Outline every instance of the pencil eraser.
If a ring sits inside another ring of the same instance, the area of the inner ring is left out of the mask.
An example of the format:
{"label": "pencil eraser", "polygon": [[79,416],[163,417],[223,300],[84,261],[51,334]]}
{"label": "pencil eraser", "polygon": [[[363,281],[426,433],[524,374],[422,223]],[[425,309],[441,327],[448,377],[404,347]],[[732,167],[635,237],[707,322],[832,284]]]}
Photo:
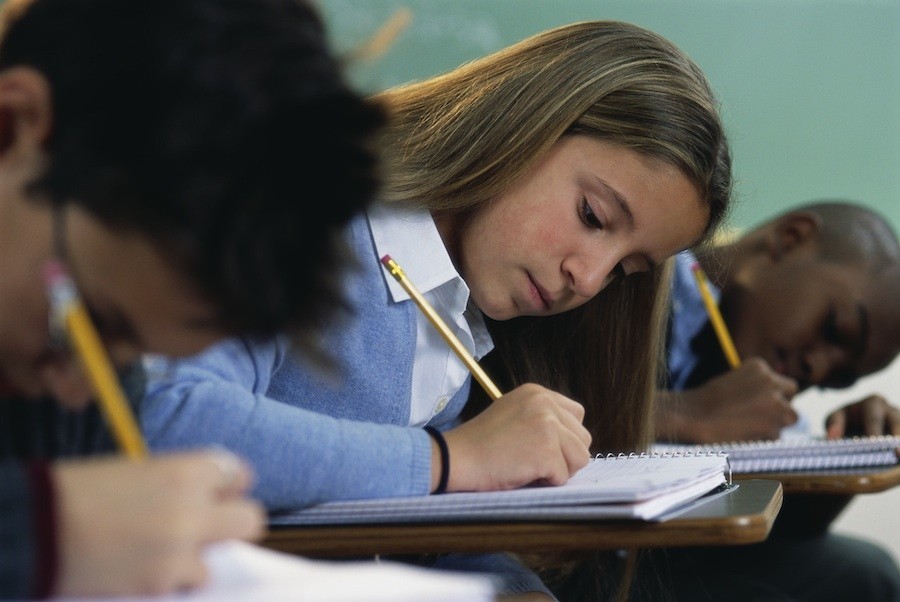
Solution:
{"label": "pencil eraser", "polygon": [[696,262],[696,261],[691,264],[691,269],[694,271],[698,271],[700,268],[699,262]]}
{"label": "pencil eraser", "polygon": [[45,284],[53,284],[67,278],[67,272],[63,264],[58,260],[47,260],[43,267],[43,276]]}
{"label": "pencil eraser", "polygon": [[391,260],[391,259],[390,255],[386,254],[381,258],[380,262],[386,266],[387,266]]}

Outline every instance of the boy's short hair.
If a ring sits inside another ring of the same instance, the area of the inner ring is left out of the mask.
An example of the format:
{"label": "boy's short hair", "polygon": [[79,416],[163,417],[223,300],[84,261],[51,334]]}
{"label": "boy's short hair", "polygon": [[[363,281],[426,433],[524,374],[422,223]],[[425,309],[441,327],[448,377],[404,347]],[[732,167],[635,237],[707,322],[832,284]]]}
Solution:
{"label": "boy's short hair", "polygon": [[36,200],[60,206],[74,203],[110,226],[146,235],[167,259],[218,310],[218,325],[230,331],[266,335],[285,330],[302,332],[337,304],[339,281],[331,272],[341,263],[340,230],[373,197],[378,183],[372,138],[384,119],[381,109],[350,89],[343,77],[340,64],[330,52],[322,22],[310,4],[296,0],[34,0],[24,6],[17,3],[0,41],[0,70],[22,65],[37,70],[49,81],[54,121],[46,143],[47,165],[28,190]]}

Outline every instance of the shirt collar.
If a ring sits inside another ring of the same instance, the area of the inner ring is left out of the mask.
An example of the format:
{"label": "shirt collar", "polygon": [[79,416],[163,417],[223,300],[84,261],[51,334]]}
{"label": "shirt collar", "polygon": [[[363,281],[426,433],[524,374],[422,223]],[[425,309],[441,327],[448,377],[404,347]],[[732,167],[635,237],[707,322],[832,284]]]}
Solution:
{"label": "shirt collar", "polygon": [[[407,277],[422,294],[433,293],[445,300],[447,308],[460,315],[465,314],[473,337],[476,357],[483,357],[494,347],[480,311],[470,303],[470,290],[453,264],[430,212],[424,209],[412,209],[386,203],[373,203],[366,212],[376,251],[379,258],[389,254],[406,273]],[[409,293],[385,269],[382,273],[395,303],[410,299]]]}
{"label": "shirt collar", "polygon": [[[431,214],[427,210],[406,208],[384,203],[374,203],[368,210],[367,215],[375,246],[379,258],[390,255],[404,271],[409,279],[421,293],[426,293],[456,279],[462,284],[468,296],[468,288],[455,268],[440,236]],[[383,275],[395,303],[410,298],[407,292],[385,269]]]}

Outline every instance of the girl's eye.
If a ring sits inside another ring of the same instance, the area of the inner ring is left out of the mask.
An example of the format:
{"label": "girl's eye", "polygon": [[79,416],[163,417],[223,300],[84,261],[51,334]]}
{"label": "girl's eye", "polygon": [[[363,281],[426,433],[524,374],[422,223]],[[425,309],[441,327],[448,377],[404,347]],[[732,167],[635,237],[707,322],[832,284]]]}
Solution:
{"label": "girl's eye", "polygon": [[590,227],[602,230],[604,225],[598,216],[594,212],[590,204],[585,197],[582,197],[581,204],[581,218],[584,223]]}

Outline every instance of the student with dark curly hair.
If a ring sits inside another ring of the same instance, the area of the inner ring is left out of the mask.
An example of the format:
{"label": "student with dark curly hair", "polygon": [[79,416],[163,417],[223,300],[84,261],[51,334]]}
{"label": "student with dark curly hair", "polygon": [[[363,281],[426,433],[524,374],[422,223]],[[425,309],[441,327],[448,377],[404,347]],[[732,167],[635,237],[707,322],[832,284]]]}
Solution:
{"label": "student with dark curly hair", "polygon": [[[125,369],[143,352],[191,355],[226,335],[268,336],[288,332],[302,350],[342,298],[339,275],[344,259],[340,234],[351,217],[362,210],[377,189],[376,160],[369,140],[384,121],[384,113],[345,85],[339,63],[330,55],[321,21],[310,5],[293,0],[36,0],[3,5],[0,47],[0,543],[0,597],[19,599],[53,594],[87,596],[165,592],[203,582],[202,544],[224,538],[258,538],[265,524],[261,507],[246,497],[252,478],[250,467],[230,454],[207,450],[130,462],[113,455],[111,441],[95,408],[75,358],[51,338],[42,269],[49,262],[63,261],[88,306],[114,362]],[[133,371],[133,398],[141,399],[141,378]],[[106,457],[88,460],[75,457],[106,452]]]}

